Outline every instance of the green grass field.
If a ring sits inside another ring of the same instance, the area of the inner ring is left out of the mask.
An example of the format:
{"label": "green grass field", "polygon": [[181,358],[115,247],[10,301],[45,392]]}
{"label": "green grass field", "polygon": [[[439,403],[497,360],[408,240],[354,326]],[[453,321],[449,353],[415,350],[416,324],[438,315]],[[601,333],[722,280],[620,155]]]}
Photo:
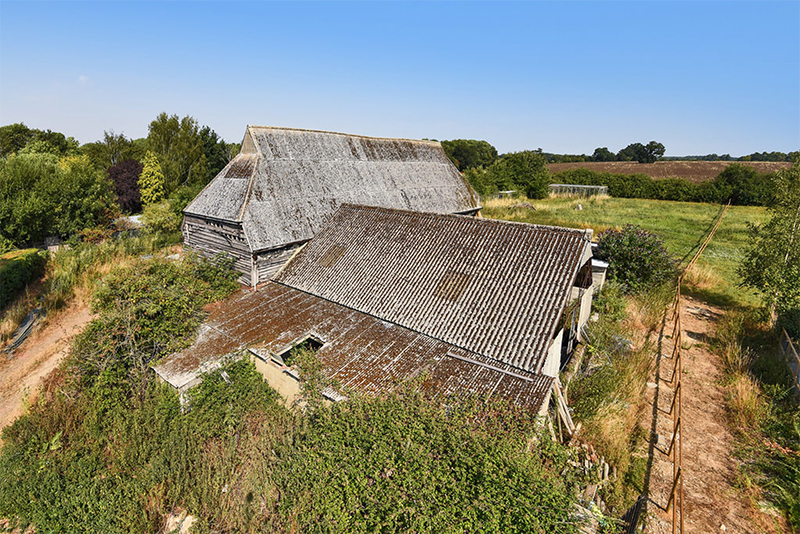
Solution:
{"label": "green grass field", "polygon": [[[486,199],[482,213],[484,217],[531,223],[580,228],[593,228],[596,235],[609,228],[620,228],[628,223],[638,225],[661,236],[671,254],[686,263],[698,248],[721,210],[720,206],[710,204],[602,197],[588,198],[553,198],[538,200],[514,199]],[[736,270],[749,240],[747,222],[758,224],[766,219],[766,208],[733,206],[728,211],[714,238],[701,257],[690,289],[710,302],[725,306],[758,304],[756,293],[738,287],[739,280]],[[535,209],[513,206],[524,202],[533,205]],[[576,209],[578,204],[583,205],[581,210]]]}

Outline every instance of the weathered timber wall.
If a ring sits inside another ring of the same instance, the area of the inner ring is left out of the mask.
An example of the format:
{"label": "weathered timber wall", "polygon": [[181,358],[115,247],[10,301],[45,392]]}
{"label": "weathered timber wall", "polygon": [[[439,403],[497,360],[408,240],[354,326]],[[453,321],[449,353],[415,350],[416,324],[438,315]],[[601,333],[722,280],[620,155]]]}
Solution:
{"label": "weathered timber wall", "polygon": [[302,246],[302,244],[296,244],[273,250],[258,253],[256,257],[257,278],[257,283],[267,282],[274,273],[284,265],[292,256],[296,250]]}
{"label": "weathered timber wall", "polygon": [[192,250],[206,257],[211,257],[220,253],[229,254],[235,258],[234,269],[243,275],[238,279],[241,284],[252,285],[252,257],[240,224],[219,222],[190,215],[185,215],[182,229],[184,242],[184,247]]}

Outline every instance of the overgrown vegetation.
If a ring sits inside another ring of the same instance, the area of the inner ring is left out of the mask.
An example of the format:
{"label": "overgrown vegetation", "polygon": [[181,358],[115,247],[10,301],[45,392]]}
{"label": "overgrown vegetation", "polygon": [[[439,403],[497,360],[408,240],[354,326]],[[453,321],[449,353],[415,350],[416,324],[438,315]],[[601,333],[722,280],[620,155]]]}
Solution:
{"label": "overgrown vegetation", "polygon": [[753,311],[730,310],[718,324],[712,346],[722,359],[725,371],[725,381],[730,409],[731,427],[736,435],[736,455],[740,462],[739,483],[751,498],[755,506],[765,499],[775,504],[784,514],[791,528],[800,530],[800,409],[793,395],[786,364],[780,359],[773,335],[761,318]]}
{"label": "overgrown vegetation", "polygon": [[279,504],[279,513],[300,530],[322,530],[340,532],[452,532],[473,531],[500,532],[572,532],[570,508],[573,501],[569,488],[570,476],[562,477],[559,470],[564,468],[569,457],[565,449],[549,441],[546,434],[527,447],[534,421],[509,407],[477,404],[470,408],[460,403],[447,412],[410,388],[380,399],[359,397],[314,411],[295,436],[280,481],[284,495]]}
{"label": "overgrown vegetation", "polygon": [[[111,265],[96,285],[92,302],[98,318],[80,335],[66,364],[51,378],[31,410],[4,431],[0,465],[0,515],[42,531],[127,532],[158,531],[172,509],[183,508],[200,517],[199,531],[272,532],[323,531],[334,532],[399,531],[459,531],[469,524],[473,530],[572,532],[573,477],[567,451],[540,434],[531,417],[507,407],[473,401],[442,407],[423,398],[412,386],[381,398],[353,397],[345,404],[307,403],[305,410],[289,411],[248,361],[231,362],[189,392],[189,401],[182,411],[177,392],[156,383],[145,365],[152,359],[186,345],[201,316],[201,306],[230,292],[234,275],[225,266],[191,258],[172,260],[160,255],[115,261],[117,252],[108,256]],[[97,266],[100,258],[81,246],[65,252],[72,261]]]}
{"label": "overgrown vegetation", "polygon": [[24,249],[10,252],[0,255],[0,279],[2,283],[0,287],[0,311],[15,299],[20,292],[25,289],[28,284],[43,274],[46,261],[45,257],[36,249]]}
{"label": "overgrown vegetation", "polygon": [[746,253],[739,270],[744,285],[756,289],[760,294],[765,305],[777,314],[778,326],[785,328],[790,335],[800,339],[800,160],[788,170],[779,172],[773,183],[777,193],[775,202],[769,208],[769,220],[760,226],[751,225],[750,230],[752,242]]}
{"label": "overgrown vegetation", "polygon": [[661,285],[675,277],[676,273],[675,261],[671,258],[658,235],[650,233],[635,225],[627,224],[621,230],[607,229],[598,236],[598,256],[609,263],[608,278],[617,282],[626,293],[638,293]]}
{"label": "overgrown vegetation", "polygon": [[593,303],[593,310],[599,313],[600,320],[587,326],[587,341],[580,358],[576,361],[569,388],[569,394],[575,413],[575,419],[582,423],[581,439],[593,444],[598,453],[617,469],[617,477],[609,480],[600,490],[612,516],[621,517],[643,492],[647,467],[646,430],[640,427],[643,393],[649,372],[653,345],[653,334],[658,330],[665,306],[673,295],[669,284],[657,286],[633,296],[626,296],[621,286],[609,281]]}
{"label": "overgrown vegetation", "polygon": [[192,255],[180,260],[154,258],[147,260],[135,260],[115,269],[106,275],[92,297],[92,311],[100,315],[76,338],[73,348],[73,370],[85,377],[93,377],[107,369],[115,368],[131,373],[131,381],[144,380],[149,362],[186,346],[202,319],[201,306],[227,296],[239,287],[236,281],[237,274],[231,269],[233,259],[219,258],[216,264]]}
{"label": "overgrown vegetation", "polygon": [[550,178],[552,183],[607,186],[611,197],[678,201],[685,202],[725,203],[730,199],[733,205],[756,206],[767,206],[773,202],[776,194],[773,177],[773,173],[760,173],[754,168],[740,164],[731,164],[714,179],[697,184],[683,178],[673,178],[655,179],[643,173],[633,174],[616,174],[585,169],[573,169],[554,173]]}

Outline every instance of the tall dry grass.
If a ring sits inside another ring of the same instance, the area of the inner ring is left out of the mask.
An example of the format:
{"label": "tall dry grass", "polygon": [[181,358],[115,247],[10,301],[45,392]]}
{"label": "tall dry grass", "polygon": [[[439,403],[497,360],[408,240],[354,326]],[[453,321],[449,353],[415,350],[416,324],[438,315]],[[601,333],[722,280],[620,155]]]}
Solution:
{"label": "tall dry grass", "polygon": [[712,290],[721,286],[723,282],[717,271],[706,265],[695,263],[692,267],[684,272],[682,283],[682,287],[690,292],[695,292]]}
{"label": "tall dry grass", "polygon": [[732,377],[728,386],[728,400],[731,412],[732,423],[741,430],[761,428],[770,415],[770,405],[763,397],[760,385],[753,377],[746,373],[737,373]]}
{"label": "tall dry grass", "polygon": [[624,317],[611,320],[612,314],[601,314],[600,322],[591,324],[586,349],[589,355],[582,366],[582,375],[574,380],[574,393],[571,397],[575,404],[576,416],[583,426],[580,438],[591,443],[617,470],[619,477],[605,488],[604,498],[613,512],[624,513],[642,491],[646,469],[645,431],[641,426],[643,412],[646,408],[645,391],[653,362],[654,344],[659,327],[672,297],[669,287],[665,286],[636,297],[603,294],[604,301],[622,300],[626,304]]}
{"label": "tall dry grass", "polygon": [[[5,309],[0,317],[0,343],[4,343],[10,338],[29,312],[38,306],[46,311],[45,321],[50,320],[71,301],[88,302],[93,292],[96,281],[114,269],[140,255],[154,253],[173,242],[158,234],[146,234],[138,236],[109,239],[99,243],[80,243],[70,248],[65,247],[49,255],[43,281],[32,285],[10,305]],[[166,254],[174,251],[174,247],[165,250]]]}

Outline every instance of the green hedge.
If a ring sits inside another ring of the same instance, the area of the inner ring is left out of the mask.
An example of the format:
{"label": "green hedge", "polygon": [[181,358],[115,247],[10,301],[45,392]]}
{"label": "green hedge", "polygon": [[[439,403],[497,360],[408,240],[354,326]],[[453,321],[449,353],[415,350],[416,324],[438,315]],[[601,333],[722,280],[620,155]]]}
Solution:
{"label": "green hedge", "polygon": [[26,249],[9,252],[0,257],[0,302],[0,309],[8,304],[33,280],[41,276],[44,272],[46,258],[36,249]]}
{"label": "green hedge", "polygon": [[730,199],[733,205],[770,205],[774,199],[775,189],[772,173],[761,173],[748,166],[732,164],[723,171],[713,180],[696,184],[682,178],[653,179],[648,175],[641,173],[628,175],[594,171],[589,169],[573,169],[554,173],[551,177],[551,182],[578,185],[594,185],[607,186],[610,196],[620,198],[636,198],[660,200],[717,203],[725,203]]}

